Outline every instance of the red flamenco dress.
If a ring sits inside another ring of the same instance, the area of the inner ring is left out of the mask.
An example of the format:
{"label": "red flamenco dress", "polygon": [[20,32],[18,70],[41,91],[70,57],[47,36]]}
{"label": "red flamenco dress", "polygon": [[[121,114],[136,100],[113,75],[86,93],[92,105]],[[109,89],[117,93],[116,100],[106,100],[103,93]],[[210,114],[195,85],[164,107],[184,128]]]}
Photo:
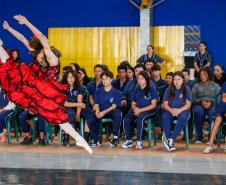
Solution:
{"label": "red flamenco dress", "polygon": [[49,123],[56,125],[59,124],[64,123],[68,121],[68,117],[65,110],[63,104],[66,100],[66,96],[61,92],[67,89],[67,85],[63,85],[59,83],[55,80],[58,74],[58,66],[54,67],[49,67],[49,69],[44,69],[48,71],[43,72],[44,68],[39,68],[38,64],[34,63],[29,67],[20,61],[15,61],[10,58],[3,64],[0,57],[0,85],[8,99],[17,105],[28,110],[33,113],[38,114]]}

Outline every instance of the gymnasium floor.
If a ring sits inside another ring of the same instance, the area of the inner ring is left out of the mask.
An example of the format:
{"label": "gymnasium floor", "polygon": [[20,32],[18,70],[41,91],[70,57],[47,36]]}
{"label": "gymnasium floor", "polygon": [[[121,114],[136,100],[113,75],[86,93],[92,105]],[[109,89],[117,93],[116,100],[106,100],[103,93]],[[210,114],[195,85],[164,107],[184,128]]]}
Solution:
{"label": "gymnasium floor", "polygon": [[11,145],[3,144],[0,147],[0,184],[24,184],[29,185],[33,184],[42,185],[46,184],[73,185],[81,184],[87,185],[96,184],[94,185],[113,184],[121,185],[130,184],[206,184],[226,184],[226,155],[223,151],[223,143],[221,149],[212,154],[204,155],[200,153],[207,144],[202,144],[198,145],[192,144],[190,150],[185,150],[182,142],[176,143],[178,151],[174,153],[167,153],[159,142],[156,147],[148,150],[146,141],[144,150],[137,150],[133,149],[127,150],[121,149],[120,147],[112,149],[108,148],[108,144],[106,141],[99,149],[94,149],[94,153],[90,155],[80,148],[78,148],[72,144],[71,148],[66,148],[59,145],[58,140],[54,140],[53,144],[43,147],[36,144],[29,146],[24,146],[15,143]]}

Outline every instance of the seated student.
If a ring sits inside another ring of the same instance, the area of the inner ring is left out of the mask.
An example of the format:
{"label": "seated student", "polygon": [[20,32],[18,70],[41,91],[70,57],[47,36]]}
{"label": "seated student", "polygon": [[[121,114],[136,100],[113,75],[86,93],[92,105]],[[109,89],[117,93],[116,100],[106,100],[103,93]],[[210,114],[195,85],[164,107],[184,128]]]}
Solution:
{"label": "seated student", "polygon": [[134,97],[133,95],[131,108],[127,114],[124,118],[124,127],[126,135],[126,140],[122,146],[122,148],[129,148],[133,147],[132,137],[133,131],[131,126],[132,122],[136,120],[137,128],[137,140],[136,149],[142,149],[142,136],[144,125],[144,121],[149,118],[151,117],[151,116],[154,112],[153,110],[156,108],[158,95],[156,90],[157,89],[152,86],[150,86],[150,77],[147,71],[141,71],[138,75],[137,77],[138,81],[138,88],[134,89],[135,96]]}
{"label": "seated student", "polygon": [[173,72],[170,72],[166,73],[166,80],[165,80],[167,85],[170,86],[172,83],[172,81],[174,73]]}
{"label": "seated student", "polygon": [[[84,102],[84,87],[82,86],[81,85],[76,71],[71,70],[66,72],[63,78],[63,83],[67,84],[69,85],[68,89],[65,93],[67,96],[67,100],[64,104],[65,107],[68,114],[70,124],[71,124],[75,125],[78,129],[81,116],[86,120],[86,121],[89,127],[95,124],[97,120],[96,119],[90,108]],[[69,147],[69,136],[68,134],[64,134],[63,143],[63,145]],[[92,136],[91,134],[91,138],[93,139]]]}
{"label": "seated student", "polygon": [[150,60],[154,62],[154,64],[160,63],[161,67],[164,63],[165,65],[165,60],[160,57],[154,53],[154,47],[152,45],[148,45],[147,48],[147,53],[141,56],[137,61],[137,63],[139,63],[145,65],[148,60]]}
{"label": "seated student", "polygon": [[[95,92],[94,99],[94,109],[97,119],[100,119],[105,117],[110,118],[113,120],[113,137],[110,143],[110,147],[116,147],[119,142],[119,135],[121,119],[121,113],[120,108],[119,108],[122,97],[122,93],[113,87],[112,88],[113,75],[110,71],[106,71],[101,74],[102,83],[104,87],[99,89]],[[97,131],[96,136],[97,138],[99,134],[99,127],[95,130]]]}
{"label": "seated student", "polygon": [[190,73],[189,69],[183,69],[182,72],[184,76],[186,83],[187,87],[188,86],[191,90],[195,84],[195,81],[190,80]]}
{"label": "seated student", "polygon": [[78,72],[80,68],[79,64],[75,63],[71,63],[69,66],[73,69],[71,70]]}
{"label": "seated student", "polygon": [[94,66],[94,80],[88,83],[87,85],[87,89],[89,93],[89,102],[91,107],[93,107],[94,103],[94,95],[96,90],[103,87],[101,80],[101,76],[100,78],[102,72],[106,70],[105,69],[103,66],[104,65],[98,64]]}
{"label": "seated student", "polygon": [[[135,94],[135,89],[138,88],[138,83],[137,81],[138,75],[141,71],[145,71],[145,66],[142,64],[138,64],[134,67],[135,73],[135,77],[134,79],[129,81],[126,86],[123,92],[123,99],[121,103],[121,106],[125,108],[128,111],[130,109],[132,101],[132,99]],[[150,79],[150,86],[157,88],[156,87],[156,86]]]}
{"label": "seated student", "polygon": [[[162,122],[163,130],[165,134],[164,145],[169,152],[175,151],[176,149],[174,145],[174,141],[180,133],[184,128],[189,118],[190,114],[190,110],[192,99],[192,94],[190,90],[186,85],[185,79],[184,78],[183,73],[178,71],[174,73],[172,85],[167,88],[164,93],[163,100],[163,104],[162,106],[164,110],[163,113],[162,118]],[[171,131],[172,127],[172,121],[177,119],[177,123],[173,131],[172,133]]]}
{"label": "seated student", "polygon": [[134,79],[135,75],[135,72],[133,67],[131,66],[127,66],[127,78],[129,81]]}
{"label": "seated student", "polygon": [[211,124],[213,119],[214,114],[215,116],[216,99],[216,95],[219,94],[220,90],[220,86],[214,82],[213,81],[213,77],[209,67],[204,68],[200,69],[199,74],[200,81],[194,85],[192,89],[193,105],[194,121],[197,135],[197,139],[195,143],[202,143],[203,139],[203,128],[202,128],[205,116],[206,114],[208,117],[209,128],[211,128]]}
{"label": "seated student", "polygon": [[224,66],[222,65],[216,64],[214,67],[214,82],[218,84],[220,86],[222,86],[225,81],[226,83],[226,75],[224,71]]}
{"label": "seated student", "polygon": [[90,79],[89,79],[85,69],[84,68],[80,68],[78,72],[78,76],[80,84],[83,86],[87,87],[87,86],[90,81]]}
{"label": "seated student", "polygon": [[46,146],[45,135],[45,120],[38,116],[34,114],[27,111],[28,110],[23,110],[25,111],[20,112],[18,117],[19,123],[20,124],[25,137],[24,136],[24,140],[20,143],[23,145],[29,145],[33,143],[32,140],[30,133],[30,128],[29,119],[30,121],[33,117],[37,117],[37,122],[39,130],[39,144],[44,146],[45,144]]}
{"label": "seated student", "polygon": [[[221,100],[219,104],[217,106],[216,112],[216,116],[212,131],[210,140],[209,145],[204,149],[203,153],[206,154],[213,152],[214,141],[216,137],[220,124],[224,121],[226,121],[226,82],[225,82],[222,87],[221,90]],[[224,149],[226,152],[226,145]]]}
{"label": "seated student", "polygon": [[158,104],[156,109],[157,115],[156,113],[157,125],[158,127],[162,128],[162,112],[161,105],[163,94],[165,90],[168,86],[166,82],[166,81],[161,78],[161,68],[160,66],[156,64],[156,65],[152,67],[152,78],[157,87],[157,88],[159,95]]}
{"label": "seated student", "polygon": [[[161,67],[158,65],[156,65],[152,67],[152,78],[156,84],[158,89],[166,89],[167,87],[166,81],[161,78]],[[163,91],[164,93],[164,90]]]}
{"label": "seated student", "polygon": [[[78,76],[76,71],[75,71],[70,70],[66,72],[63,77],[63,83],[68,84],[68,89],[65,93],[67,96],[67,100],[64,104],[65,107],[68,115],[70,124],[76,125],[75,126],[77,129],[80,121],[80,118],[81,108],[85,108],[87,106],[81,101],[82,99],[81,85],[78,81]],[[63,137],[63,145],[69,147],[69,136],[68,134],[64,134]]]}
{"label": "seated student", "polygon": [[120,65],[127,66],[125,67],[131,66],[129,62],[127,61],[121,61],[119,65]]}
{"label": "seated student", "polygon": [[15,104],[11,103],[5,96],[3,92],[0,87],[0,142],[2,143],[6,142],[6,137],[7,133],[6,126],[6,121],[7,117],[11,115],[12,114],[14,109],[15,109]]}
{"label": "seated student", "polygon": [[72,68],[71,66],[64,66],[62,70],[62,75],[60,75],[59,82],[62,82],[62,79],[66,72],[73,69]]}
{"label": "seated student", "polygon": [[120,64],[117,69],[118,75],[117,74],[117,79],[112,82],[114,83],[112,83],[114,88],[122,92],[123,92],[124,89],[128,81],[127,78],[126,73],[127,75],[127,66],[124,64]]}
{"label": "seated student", "polygon": [[154,61],[150,60],[147,60],[145,64],[146,71],[150,74],[151,77],[152,74],[152,68],[155,64]]}

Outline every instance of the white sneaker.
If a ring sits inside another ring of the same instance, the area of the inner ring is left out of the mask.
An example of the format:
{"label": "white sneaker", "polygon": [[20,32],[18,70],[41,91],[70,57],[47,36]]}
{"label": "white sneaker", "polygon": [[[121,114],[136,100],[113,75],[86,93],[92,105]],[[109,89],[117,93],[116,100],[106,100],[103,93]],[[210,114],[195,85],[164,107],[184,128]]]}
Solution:
{"label": "white sneaker", "polygon": [[226,144],[224,147],[224,151],[226,154]]}
{"label": "white sneaker", "polygon": [[138,150],[142,150],[143,149],[142,144],[142,142],[138,141],[137,140],[136,149]]}
{"label": "white sneaker", "polygon": [[133,147],[133,143],[132,140],[126,140],[122,145],[121,144],[122,148],[126,149],[131,148]]}
{"label": "white sneaker", "polygon": [[213,152],[213,148],[211,146],[207,146],[203,151],[203,154],[208,154]]}

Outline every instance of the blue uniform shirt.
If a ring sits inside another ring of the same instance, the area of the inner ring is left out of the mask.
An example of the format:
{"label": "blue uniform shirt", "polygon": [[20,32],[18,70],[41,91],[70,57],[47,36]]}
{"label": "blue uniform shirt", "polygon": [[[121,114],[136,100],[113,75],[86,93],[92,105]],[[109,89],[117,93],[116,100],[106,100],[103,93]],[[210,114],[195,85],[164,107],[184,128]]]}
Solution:
{"label": "blue uniform shirt", "polygon": [[98,86],[95,81],[92,81],[87,84],[87,89],[89,93],[89,95],[95,96],[94,95],[96,90],[103,87],[102,83],[101,82]]}
{"label": "blue uniform shirt", "polygon": [[114,80],[112,84],[114,88],[122,92],[123,92],[124,89],[129,80],[126,80],[122,86],[120,86],[120,79],[115,79],[117,80]]}
{"label": "blue uniform shirt", "polygon": [[2,90],[0,88],[0,108],[3,108],[8,105],[9,101],[5,96]]}
{"label": "blue uniform shirt", "polygon": [[[123,99],[126,99],[128,104],[131,104],[132,101],[134,96],[135,96],[136,88],[137,90],[138,86],[137,80],[130,80],[125,87],[123,93]],[[155,89],[156,91],[156,84],[152,81],[150,79],[150,87]]]}
{"label": "blue uniform shirt", "polygon": [[150,90],[148,94],[149,95],[145,95],[144,91],[139,87],[135,90],[135,96],[133,97],[133,101],[136,102],[138,108],[141,108],[151,105],[151,101],[158,98],[158,94],[156,88],[152,87],[150,87]]}
{"label": "blue uniform shirt", "polygon": [[220,93],[221,91],[221,95],[223,93],[226,93],[226,82],[223,83]]}
{"label": "blue uniform shirt", "polygon": [[107,109],[113,105],[111,104],[115,104],[118,108],[120,105],[122,97],[122,93],[113,87],[112,88],[109,92],[107,92],[103,89],[105,88],[101,88],[96,91],[94,97],[94,104],[98,104],[101,112],[102,111],[103,111]]}
{"label": "blue uniform shirt", "polygon": [[[163,97],[163,102],[164,102],[168,101],[169,106],[172,108],[180,108],[184,106],[186,102],[183,101],[183,96],[182,89],[176,89],[175,92],[175,98],[174,96],[173,100],[169,101],[168,98],[169,94],[169,86],[165,91]],[[190,87],[186,87],[186,100],[189,100],[187,101],[192,102],[192,94],[190,89],[188,88]]]}
{"label": "blue uniform shirt", "polygon": [[[224,102],[221,100],[219,104],[217,106],[216,110],[216,114],[219,115],[219,114],[224,117],[224,114],[226,114],[226,102]],[[221,94],[226,93],[226,83],[225,81],[222,87],[220,92]]]}
{"label": "blue uniform shirt", "polygon": [[75,102],[76,103],[77,102],[77,98],[79,94],[83,95],[82,91],[81,90],[71,89],[73,90],[68,89],[65,94],[67,95],[67,101],[70,102]]}

